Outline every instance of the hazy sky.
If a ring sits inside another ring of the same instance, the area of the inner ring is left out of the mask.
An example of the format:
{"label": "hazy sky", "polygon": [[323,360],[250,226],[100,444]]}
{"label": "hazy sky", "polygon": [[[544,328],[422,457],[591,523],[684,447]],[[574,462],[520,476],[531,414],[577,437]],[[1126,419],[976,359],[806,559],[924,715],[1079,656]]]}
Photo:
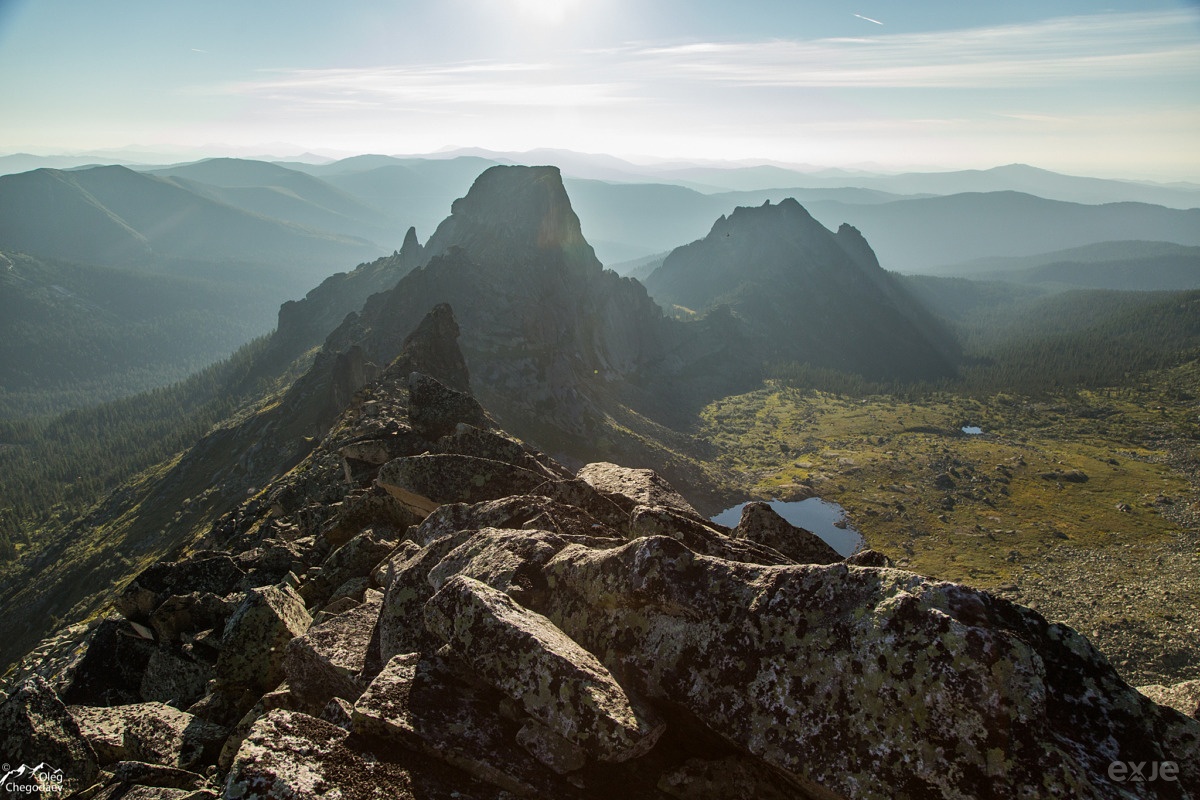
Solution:
{"label": "hazy sky", "polygon": [[865,0],[858,2],[655,0],[372,0],[337,4],[304,0],[0,0],[0,151],[65,152],[114,147],[225,144],[281,154],[298,149],[416,154],[454,145],[523,150],[548,146],[632,156],[775,160],[804,163],[983,167],[1019,161],[1075,173],[1200,179],[1200,4],[1175,0],[1057,1]]}

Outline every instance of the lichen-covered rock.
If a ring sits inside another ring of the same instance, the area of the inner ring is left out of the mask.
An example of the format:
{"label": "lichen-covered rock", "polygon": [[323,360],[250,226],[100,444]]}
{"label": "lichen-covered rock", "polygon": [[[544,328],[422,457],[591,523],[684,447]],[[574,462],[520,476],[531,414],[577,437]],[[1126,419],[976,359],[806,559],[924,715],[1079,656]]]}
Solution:
{"label": "lichen-covered rock", "polygon": [[738,525],[731,534],[734,539],[744,539],[764,545],[782,553],[795,562],[802,564],[828,564],[842,561],[842,556],[817,535],[803,528],[794,526],[774,511],[768,503],[750,502],[743,507]]}
{"label": "lichen-covered rock", "polygon": [[413,797],[411,779],[406,771],[392,764],[375,760],[368,761],[345,745],[349,733],[341,728],[302,713],[279,709],[270,712],[257,721],[239,749],[228,774],[223,795],[226,800],[254,800],[328,797],[343,800],[401,800]]}
{"label": "lichen-covered rock", "polygon": [[269,587],[249,590],[246,598],[229,619],[224,631],[222,648],[216,666],[217,681],[226,686],[272,688],[283,678],[282,666],[287,642],[307,630],[312,621],[303,601],[291,587]]}
{"label": "lichen-covered rock", "polygon": [[791,558],[767,545],[746,539],[736,539],[729,536],[712,523],[694,518],[669,507],[639,505],[631,512],[629,530],[630,538],[639,538],[651,536],[669,536],[682,542],[693,552],[733,561],[764,565],[784,565],[794,563]]}
{"label": "lichen-covered rock", "polygon": [[[100,772],[96,752],[81,732],[77,723],[47,681],[39,676],[32,676],[16,687],[0,704],[0,753],[12,770],[20,770],[20,774],[10,774],[7,779],[21,786],[30,785],[25,768],[47,767],[51,772],[61,770],[62,786],[69,792],[90,786]],[[22,796],[14,791],[11,796]]]}
{"label": "lichen-covered rock", "polygon": [[403,564],[396,565],[393,579],[387,590],[378,623],[380,652],[380,664],[386,664],[393,656],[414,652],[433,652],[441,643],[425,629],[423,617],[423,607],[435,591],[428,581],[428,574],[442,559],[471,536],[471,531],[462,531],[436,539]]}
{"label": "lichen-covered rock", "polygon": [[408,385],[410,401],[409,416],[412,427],[419,435],[431,441],[453,433],[461,422],[477,428],[487,428],[492,426],[491,420],[475,398],[470,394],[450,387],[438,380],[418,372],[409,375]]}
{"label": "lichen-covered rock", "polygon": [[683,515],[702,520],[702,515],[689,503],[664,479],[653,470],[628,468],[607,462],[595,462],[585,466],[578,471],[577,478],[606,493],[625,496],[638,505],[671,509]]}
{"label": "lichen-covered rock", "polygon": [[416,508],[425,508],[429,511],[444,503],[474,503],[515,495],[532,493],[549,480],[542,474],[499,461],[455,454],[426,454],[393,460],[382,467],[376,480],[378,485],[402,501]]}
{"label": "lichen-covered rock", "polygon": [[[374,485],[363,490],[352,492],[343,499],[336,513],[320,530],[322,540],[335,547],[340,547],[368,527],[376,527],[382,535],[385,528],[401,532],[411,525],[418,524],[428,512],[423,510],[418,514],[410,507],[396,499],[393,495]],[[374,481],[374,472],[370,478]]]}
{"label": "lichen-covered rock", "polygon": [[871,549],[865,549],[854,553],[845,559],[844,563],[848,565],[867,567],[893,567],[894,565],[891,559],[886,555],[878,551]]}
{"label": "lichen-covered rock", "polygon": [[543,764],[560,775],[579,770],[587,764],[587,754],[584,749],[543,725],[535,719],[528,719],[517,733],[516,739],[517,743]]}
{"label": "lichen-covered rock", "polygon": [[101,756],[101,763],[120,761],[136,761],[187,770],[215,760],[227,731],[223,728],[161,703],[141,703],[105,708],[71,706],[70,712],[83,735]]}
{"label": "lichen-covered rock", "polygon": [[233,600],[207,592],[193,592],[185,595],[172,595],[162,602],[148,617],[148,625],[155,633],[160,642],[179,642],[181,633],[223,628],[226,622],[236,607],[236,595],[232,596]]}
{"label": "lichen-covered rock", "polygon": [[350,580],[369,577],[376,566],[394,550],[399,540],[399,534],[393,529],[385,527],[368,527],[339,547],[325,559],[316,575],[300,587],[299,594],[307,604],[320,606],[328,602],[336,589]]}
{"label": "lichen-covered rock", "polygon": [[124,616],[135,621],[144,622],[160,603],[172,595],[185,595],[195,592],[206,592],[218,595],[228,594],[244,578],[244,573],[229,555],[205,553],[177,562],[160,562],[146,569],[124,590],[115,603],[117,610]]}
{"label": "lichen-covered rock", "polygon": [[[569,546],[545,567],[549,588],[538,611],[653,698],[681,705],[710,727],[808,790],[858,798],[983,796],[1040,797],[1050,793],[1117,797],[1128,788],[1111,782],[1105,770],[1113,759],[1180,762],[1180,786],[1200,769],[1200,725],[1191,730],[1132,691],[1082,637],[1027,610],[959,585],[931,582],[907,572],[844,566],[759,567],[698,556],[671,538],[640,540],[610,552]],[[1174,787],[1158,787],[1163,797],[1182,797]]]}
{"label": "lichen-covered rock", "polygon": [[749,758],[732,756],[716,760],[696,758],[690,759],[683,765],[664,774],[656,786],[665,794],[680,800],[741,800],[748,797],[757,800],[792,800],[798,796],[798,790],[773,771],[763,769],[762,765]]}
{"label": "lichen-covered rock", "polygon": [[208,684],[215,674],[213,663],[175,650],[161,647],[154,650],[143,674],[139,690],[141,699],[148,702],[162,702],[180,708],[187,708],[206,694]]}
{"label": "lichen-covered rock", "polygon": [[114,779],[119,782],[147,787],[157,787],[194,790],[199,789],[205,784],[205,778],[201,775],[190,771],[167,766],[136,761],[120,761],[108,767]]}
{"label": "lichen-covered rock", "polygon": [[621,762],[648,752],[665,729],[663,723],[645,708],[638,709],[602,663],[542,616],[521,607],[506,594],[460,574],[446,582],[426,605],[425,624],[463,658],[480,678],[523,705],[525,711],[552,730],[601,761]]}
{"label": "lichen-covered rock", "polygon": [[340,455],[347,460],[360,461],[367,465],[380,466],[388,461],[403,456],[418,454],[429,448],[429,441],[415,432],[411,426],[396,422],[389,430],[371,433],[361,438],[357,437],[342,445],[339,450]]}
{"label": "lichen-covered rock", "polygon": [[354,702],[366,686],[361,677],[383,603],[382,595],[376,593],[372,600],[336,616],[321,624],[310,627],[306,633],[291,640],[286,647],[284,670],[288,683],[292,690],[316,703],[323,703],[336,696]]}
{"label": "lichen-covered rock", "polygon": [[352,731],[353,704],[340,697],[334,697],[323,708],[318,718],[349,731]]}
{"label": "lichen-covered rock", "polygon": [[438,658],[411,653],[392,658],[355,704],[353,715],[353,731],[359,735],[380,739],[414,749],[452,765],[485,782],[524,797],[571,797],[575,792],[515,743],[517,726],[496,711],[498,697],[492,697],[455,679]]}
{"label": "lichen-covered rock", "polygon": [[541,567],[573,540],[558,534],[537,530],[485,528],[476,532],[447,554],[428,572],[427,581],[434,589],[439,589],[447,582],[460,575],[475,579],[516,598],[528,591],[537,591],[545,588],[545,583],[541,576]]}
{"label": "lichen-covered rock", "polygon": [[436,452],[476,457],[511,464],[545,476],[549,480],[571,479],[575,475],[544,454],[501,432],[481,429],[461,422],[454,431],[438,440]]}
{"label": "lichen-covered rock", "polygon": [[[618,539],[623,537],[622,532],[592,515],[579,506],[564,504],[541,494],[535,495],[517,495],[470,505],[459,503],[441,505],[427,517],[413,534],[415,543],[424,545],[444,536],[462,531],[477,530],[484,528],[546,530],[562,534]],[[614,510],[623,529],[628,516],[608,503]],[[542,488],[551,489],[561,484],[553,483]]]}
{"label": "lichen-covered rock", "polygon": [[202,800],[202,798],[216,798],[215,794],[205,790],[196,790],[136,785],[126,790],[122,790],[119,796],[122,800]]}

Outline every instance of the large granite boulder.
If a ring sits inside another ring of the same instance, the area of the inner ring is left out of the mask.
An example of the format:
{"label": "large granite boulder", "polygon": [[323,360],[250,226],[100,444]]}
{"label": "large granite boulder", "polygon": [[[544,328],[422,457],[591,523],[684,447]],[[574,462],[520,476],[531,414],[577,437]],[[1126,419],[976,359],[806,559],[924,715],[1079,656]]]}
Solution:
{"label": "large granite boulder", "polygon": [[47,780],[69,792],[89,787],[99,774],[99,764],[95,750],[82,733],[74,718],[46,680],[34,675],[16,687],[0,704],[0,750],[7,766],[4,785],[12,784],[24,787],[19,791],[11,791],[12,796],[38,796],[27,789]]}
{"label": "large granite boulder", "polygon": [[314,625],[288,643],[283,667],[291,691],[316,703],[325,703],[335,697],[354,702],[366,687],[362,676],[383,603],[383,595],[375,592],[375,597],[318,625]]}
{"label": "large granite boulder", "polygon": [[1113,760],[1180,763],[1180,785],[1155,788],[1165,797],[1182,797],[1181,787],[1200,779],[1200,726],[1150,703],[1125,684],[1103,657],[1069,627],[1050,624],[1034,612],[960,585],[934,582],[899,570],[830,566],[760,567],[699,556],[672,538],[638,540],[616,550],[598,551],[573,544],[544,568],[549,587],[536,609],[649,698],[683,706],[705,724],[812,793],[849,797],[1044,796],[1051,786],[1059,795],[1072,787],[1088,796],[1120,796],[1128,787],[1113,782],[1106,770]]}
{"label": "large granite boulder", "polygon": [[573,797],[575,790],[543,765],[518,742],[519,727],[500,712],[497,693],[475,687],[456,676],[453,669],[440,658],[411,653],[393,657],[355,704],[353,712],[353,731],[362,736],[413,749],[467,773],[481,781],[522,797]]}
{"label": "large granite boulder", "polygon": [[343,800],[400,800],[413,797],[412,784],[406,771],[391,764],[365,760],[345,744],[349,733],[341,728],[306,714],[279,709],[269,712],[256,723],[238,750],[226,780],[223,795],[226,800],[254,800],[270,798],[294,798],[337,797]]}
{"label": "large granite boulder", "polygon": [[656,508],[668,508],[686,516],[703,519],[697,510],[664,479],[652,470],[628,468],[607,462],[595,462],[585,466],[578,471],[577,478],[606,493],[622,495],[640,505]]}
{"label": "large granite boulder", "polygon": [[197,718],[192,715],[161,703],[141,703],[110,707],[71,706],[68,710],[84,738],[89,742],[104,764],[122,761],[135,761],[188,770],[213,762],[227,733],[224,728]]}
{"label": "large granite boulder", "polygon": [[521,704],[525,711],[550,729],[600,761],[625,761],[649,751],[665,728],[645,706],[638,708],[603,665],[544,617],[521,607],[505,594],[476,580],[459,575],[446,582],[425,606],[426,626],[450,645],[452,651],[467,662],[475,675]]}
{"label": "large granite boulder", "polygon": [[242,603],[230,617],[225,627],[220,654],[216,666],[216,678],[221,684],[231,687],[254,687],[264,690],[272,688],[283,678],[282,666],[288,642],[307,631],[312,619],[299,595],[289,586],[251,589]]}

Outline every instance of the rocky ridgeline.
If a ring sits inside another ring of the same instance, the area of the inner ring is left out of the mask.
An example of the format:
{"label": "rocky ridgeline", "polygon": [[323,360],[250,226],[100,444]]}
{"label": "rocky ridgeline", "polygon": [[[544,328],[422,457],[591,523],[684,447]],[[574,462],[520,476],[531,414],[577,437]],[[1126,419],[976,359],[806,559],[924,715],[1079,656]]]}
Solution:
{"label": "rocky ridgeline", "polygon": [[[750,505],[735,530],[710,523],[654,472],[598,463],[573,473],[498,430],[471,394],[450,308],[439,305],[409,338],[395,362],[354,395],[338,422],[303,462],[216,524],[201,551],[148,568],[118,595],[115,614],[93,624],[82,639],[24,666],[25,676],[0,707],[0,742],[7,762],[58,771],[73,796],[89,798],[612,798],[1185,797],[1200,781],[1200,722],[1138,694],[1077,632],[986,593],[896,570],[871,550],[844,560],[810,533],[788,525],[763,504]],[[1177,763],[1179,780],[1137,783],[1110,777],[1111,762]]]}

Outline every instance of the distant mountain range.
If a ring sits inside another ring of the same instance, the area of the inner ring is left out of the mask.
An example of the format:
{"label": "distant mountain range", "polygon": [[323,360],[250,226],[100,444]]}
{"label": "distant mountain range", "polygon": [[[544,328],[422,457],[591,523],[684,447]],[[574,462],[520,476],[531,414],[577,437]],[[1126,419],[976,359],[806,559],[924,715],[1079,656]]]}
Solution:
{"label": "distant mountain range", "polygon": [[378,255],[377,247],[364,240],[307,228],[292,222],[262,216],[228,205],[165,178],[139,173],[121,166],[107,166],[70,171],[44,169],[0,177],[0,249],[84,263],[123,266],[147,263],[158,257],[297,265],[310,271],[316,266],[332,272],[336,267]]}
{"label": "distant mountain range", "polygon": [[[147,175],[165,179],[184,194],[152,203],[172,207],[188,194],[216,206],[284,225],[292,237],[317,236],[310,246],[289,246],[281,229],[253,231],[245,220],[231,228],[239,233],[227,246],[245,259],[248,251],[316,255],[356,243],[370,250],[369,256],[397,249],[408,226],[427,236],[440,221],[444,208],[467,191],[475,177],[490,166],[506,163],[560,164],[587,235],[603,264],[617,264],[662,252],[704,236],[712,220],[739,207],[795,198],[828,228],[849,221],[869,238],[886,269],[924,273],[948,264],[979,258],[1022,256],[1117,238],[1167,241],[1198,246],[1196,215],[1171,212],[1200,206],[1200,186],[1162,185],[1067,176],[1018,164],[987,170],[891,175],[841,170],[798,170],[775,166],[640,165],[614,158],[550,150],[515,153],[466,150],[437,157],[357,156],[327,163],[277,162],[222,158],[164,167],[136,167]],[[149,235],[140,219],[126,219],[98,195],[99,209],[78,198],[63,198],[60,208],[81,219],[88,236],[103,245],[98,252],[122,258],[166,242],[144,243],[112,223],[124,223],[134,234]],[[122,184],[119,192],[133,191],[128,179],[85,167],[62,175],[91,189],[96,184]],[[36,240],[48,234],[33,223],[46,217],[34,204],[27,218],[4,215]],[[58,251],[36,250],[36,254],[81,260],[66,242],[57,242]],[[26,240],[9,236],[0,245],[22,250]],[[19,176],[0,177],[0,201],[9,182]],[[972,226],[969,237],[957,235],[966,219]],[[177,218],[201,216],[196,206]],[[138,193],[163,192],[147,183]],[[15,193],[46,190],[28,185]]]}
{"label": "distant mountain range", "polygon": [[[64,332],[102,329],[87,302],[103,308],[106,291],[87,298],[71,284],[87,266],[199,281],[190,306],[161,301],[168,279],[128,298],[143,304],[126,321],[207,315],[220,332],[200,332],[182,324],[163,327],[163,352],[177,355],[179,365],[222,356],[239,341],[269,329],[276,306],[301,295],[330,275],[406,247],[409,255],[379,272],[393,282],[437,254],[438,245],[418,259],[419,234],[433,232],[454,200],[466,195],[478,175],[502,160],[560,159],[581,177],[562,179],[581,232],[600,260],[647,280],[667,251],[711,235],[712,223],[742,207],[799,202],[818,225],[834,231],[845,222],[860,232],[885,270],[994,277],[1040,285],[1132,289],[1182,289],[1197,286],[1196,248],[1200,246],[1200,212],[1132,202],[1089,205],[1010,191],[935,194],[966,187],[1024,186],[1082,197],[1085,189],[1146,197],[1143,184],[1073,178],[1017,166],[974,172],[871,176],[864,173],[675,165],[644,167],[617,159],[551,151],[526,154],[462,153],[436,158],[365,155],[326,163],[278,162],[223,158],[160,167],[87,166],[70,170],[44,168],[0,177],[0,252],[25,255],[64,271],[63,290],[86,302],[56,304]],[[760,319],[749,298],[762,275],[738,289],[729,285],[702,298],[679,300],[662,275],[652,287],[663,301],[702,310],[735,298],[746,319]],[[1122,252],[1102,243],[1111,239],[1156,241],[1157,251]],[[165,380],[179,375],[161,358],[129,387],[146,388],[149,374]],[[918,361],[941,373],[937,360],[918,356],[912,364],[882,357],[877,362],[907,372]],[[811,184],[856,182],[860,186],[760,188],[803,177]],[[780,309],[761,318],[782,318],[790,289],[768,299]],[[717,175],[730,179],[726,184],[760,189],[712,192]],[[852,371],[878,371],[861,358],[843,354]],[[331,310],[320,326],[322,336],[341,321]],[[819,309],[802,292],[789,307]],[[1059,255],[1019,262],[977,260],[1032,257],[1042,252]],[[874,301],[856,295],[852,307],[874,310]],[[1158,187],[1178,198],[1187,196],[1187,187]],[[236,308],[237,324],[226,324],[228,309]],[[106,357],[92,363],[124,369]],[[913,190],[935,193],[917,196],[893,193]],[[679,183],[644,182],[649,175]],[[231,291],[239,300],[219,308]],[[342,317],[358,305],[338,306]],[[1057,253],[1078,246],[1097,250]],[[387,287],[364,280],[355,286]],[[863,286],[883,287],[874,277]]]}
{"label": "distant mountain range", "polygon": [[1167,242],[1141,241],[1110,241],[1022,257],[981,259],[937,268],[936,274],[991,280],[1001,280],[1048,286],[1144,291],[1171,291],[1200,289],[1200,247],[1190,247]]}

